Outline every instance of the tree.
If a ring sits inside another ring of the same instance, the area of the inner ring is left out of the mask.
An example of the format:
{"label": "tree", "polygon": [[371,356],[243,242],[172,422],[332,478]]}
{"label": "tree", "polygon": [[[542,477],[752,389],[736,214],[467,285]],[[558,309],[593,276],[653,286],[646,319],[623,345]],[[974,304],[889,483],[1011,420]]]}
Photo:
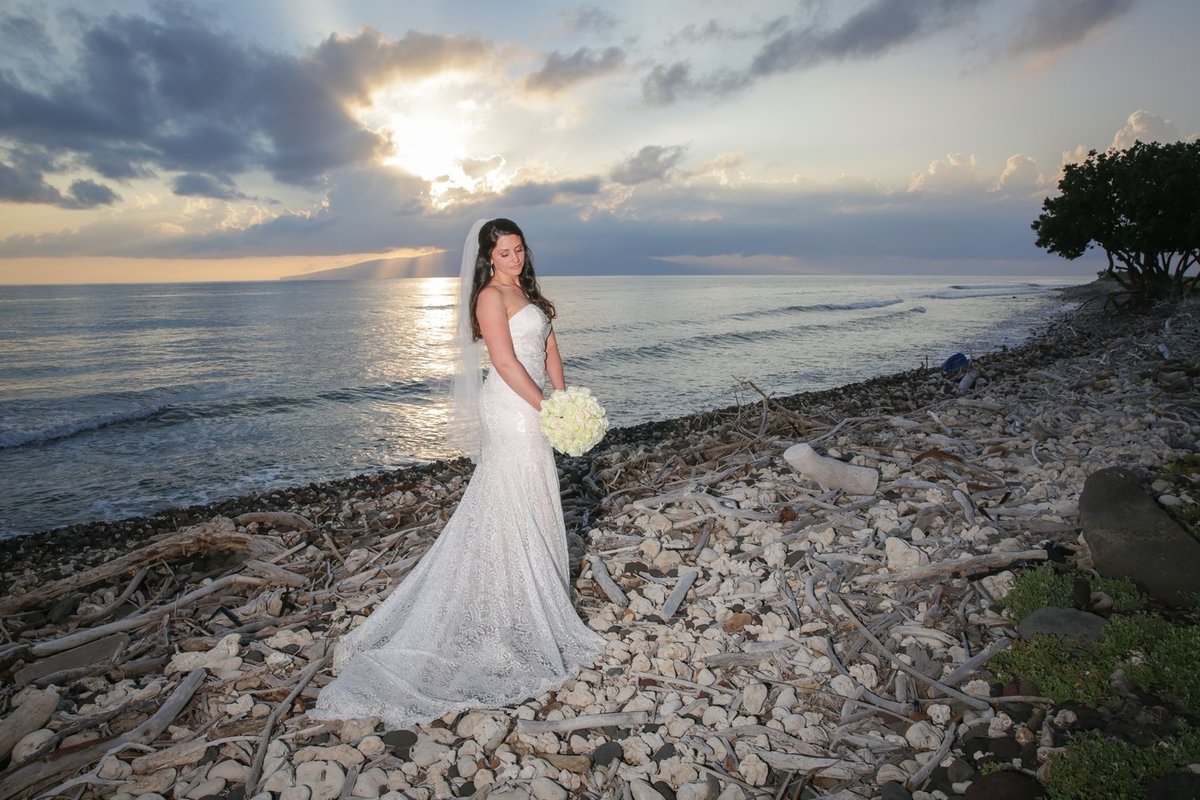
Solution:
{"label": "tree", "polygon": [[1200,255],[1200,141],[1148,144],[1139,141],[1127,149],[1100,153],[1092,150],[1084,162],[1065,166],[1058,186],[1059,196],[1044,199],[1041,215],[1032,224],[1037,246],[1072,261],[1097,246],[1105,251],[1108,263],[1107,271],[1133,298],[1149,300],[1178,296],[1194,290],[1200,283],[1200,271],[1190,274]]}

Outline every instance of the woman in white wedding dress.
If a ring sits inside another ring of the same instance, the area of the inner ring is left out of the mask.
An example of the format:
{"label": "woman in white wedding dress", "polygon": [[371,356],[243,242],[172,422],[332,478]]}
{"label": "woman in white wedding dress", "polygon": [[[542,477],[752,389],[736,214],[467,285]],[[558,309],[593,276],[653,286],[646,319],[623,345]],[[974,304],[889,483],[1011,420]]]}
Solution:
{"label": "woman in white wedding dress", "polygon": [[[455,390],[456,412],[452,435],[478,464],[459,505],[430,550],[390,596],[362,624],[342,637],[334,654],[339,676],[322,689],[311,717],[322,719],[379,717],[389,729],[409,727],[465,708],[494,708],[514,704],[557,687],[604,651],[605,639],[584,625],[572,605],[564,524],[553,452],[538,424],[544,384],[565,388],[562,364],[551,323],[555,307],[541,295],[522,231],[508,219],[476,222],[464,247],[458,323],[460,354]],[[483,338],[493,369],[480,386],[477,343]]]}

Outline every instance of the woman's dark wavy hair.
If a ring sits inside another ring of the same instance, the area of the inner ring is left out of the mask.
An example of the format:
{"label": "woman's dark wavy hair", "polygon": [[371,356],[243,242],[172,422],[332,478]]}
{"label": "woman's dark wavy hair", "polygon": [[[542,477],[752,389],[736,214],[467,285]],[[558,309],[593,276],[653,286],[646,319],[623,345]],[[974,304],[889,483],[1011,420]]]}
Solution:
{"label": "woman's dark wavy hair", "polygon": [[533,255],[520,228],[513,221],[502,218],[495,218],[485,223],[479,231],[477,255],[474,270],[469,305],[472,328],[473,340],[478,341],[482,336],[476,313],[477,299],[480,292],[492,278],[493,272],[491,256],[499,239],[507,235],[519,236],[524,249],[525,259],[523,267],[518,279],[520,287],[531,303],[539,307],[545,314],[548,319],[554,319],[556,315],[554,305],[541,294],[534,270]]}

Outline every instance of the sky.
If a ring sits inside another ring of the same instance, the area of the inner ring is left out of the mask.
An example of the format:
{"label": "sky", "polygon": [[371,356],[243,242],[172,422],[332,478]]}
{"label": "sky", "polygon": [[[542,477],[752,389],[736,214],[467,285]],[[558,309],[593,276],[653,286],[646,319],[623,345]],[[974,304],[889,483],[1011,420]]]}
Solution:
{"label": "sky", "polygon": [[1200,73],[1200,3],[1188,0],[803,0],[733,3],[710,0],[618,0],[608,3],[354,0],[169,0],[0,0],[0,283],[258,280],[334,268],[386,257],[418,274],[456,273],[463,237],[475,218],[508,216],[524,229],[540,275],[669,273],[816,274],[1092,275],[1103,263],[1096,255],[1070,263],[1036,249],[1030,227],[1065,164],[1134,141],[1194,139],[1200,132],[1195,80]]}

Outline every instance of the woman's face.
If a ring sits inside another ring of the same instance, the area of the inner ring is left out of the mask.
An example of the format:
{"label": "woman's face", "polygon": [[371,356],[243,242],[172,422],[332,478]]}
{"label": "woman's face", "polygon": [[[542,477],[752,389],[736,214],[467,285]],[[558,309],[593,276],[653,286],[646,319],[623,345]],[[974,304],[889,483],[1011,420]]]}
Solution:
{"label": "woman's face", "polygon": [[525,264],[525,251],[521,237],[515,234],[508,234],[500,237],[497,241],[491,255],[491,262],[496,272],[514,279],[519,278]]}

